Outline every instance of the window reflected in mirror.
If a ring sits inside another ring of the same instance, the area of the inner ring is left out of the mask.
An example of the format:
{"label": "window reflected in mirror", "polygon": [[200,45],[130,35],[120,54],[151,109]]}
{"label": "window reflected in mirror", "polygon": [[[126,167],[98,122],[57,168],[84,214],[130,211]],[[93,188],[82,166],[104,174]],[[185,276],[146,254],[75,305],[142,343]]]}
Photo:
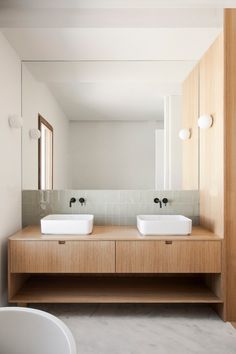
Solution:
{"label": "window reflected in mirror", "polygon": [[38,117],[38,124],[41,135],[40,140],[39,138],[38,153],[38,188],[41,190],[49,190],[53,189],[53,128],[46,119],[45,120],[40,114]]}

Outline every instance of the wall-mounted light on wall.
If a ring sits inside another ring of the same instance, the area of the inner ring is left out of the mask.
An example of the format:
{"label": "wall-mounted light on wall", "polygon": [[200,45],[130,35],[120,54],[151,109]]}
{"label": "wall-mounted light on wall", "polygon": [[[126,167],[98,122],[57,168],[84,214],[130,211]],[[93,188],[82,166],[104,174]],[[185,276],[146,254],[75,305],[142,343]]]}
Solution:
{"label": "wall-mounted light on wall", "polygon": [[201,115],[198,120],[198,124],[199,128],[203,129],[207,129],[211,127],[213,123],[213,117],[211,115],[205,114],[203,115]]}
{"label": "wall-mounted light on wall", "polygon": [[190,139],[191,135],[191,131],[188,129],[181,129],[179,132],[179,138],[182,140],[186,140]]}
{"label": "wall-mounted light on wall", "polygon": [[35,129],[30,129],[29,134],[30,138],[36,140],[40,139],[41,135],[41,133],[39,129],[37,129],[33,128]]}
{"label": "wall-mounted light on wall", "polygon": [[11,128],[21,128],[23,125],[23,118],[21,116],[17,115],[11,115],[10,117],[9,115],[8,121]]}

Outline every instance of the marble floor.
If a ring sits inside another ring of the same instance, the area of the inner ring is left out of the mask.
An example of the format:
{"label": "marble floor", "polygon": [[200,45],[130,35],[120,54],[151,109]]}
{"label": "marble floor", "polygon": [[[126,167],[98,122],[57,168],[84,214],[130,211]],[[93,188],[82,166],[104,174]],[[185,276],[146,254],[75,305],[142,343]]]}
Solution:
{"label": "marble floor", "polygon": [[211,308],[206,305],[183,305],[173,304],[169,305],[113,304],[115,305],[103,304],[99,305],[95,304],[74,305],[74,304],[52,304],[48,305],[31,306],[33,307],[47,311],[57,316],[66,323],[71,330],[75,338],[79,354],[236,354],[236,329],[229,323],[224,323],[214,312]]}

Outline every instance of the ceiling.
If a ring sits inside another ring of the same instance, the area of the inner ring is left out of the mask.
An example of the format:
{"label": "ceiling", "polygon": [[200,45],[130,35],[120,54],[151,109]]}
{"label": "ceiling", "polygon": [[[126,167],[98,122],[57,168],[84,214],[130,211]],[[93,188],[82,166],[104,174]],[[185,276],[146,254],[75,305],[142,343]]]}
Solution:
{"label": "ceiling", "polygon": [[82,62],[27,62],[23,64],[31,73],[37,81],[47,84],[53,94],[70,120],[127,120],[131,121],[140,120],[163,120],[163,112],[164,106],[163,101],[163,97],[167,95],[180,94],[180,83],[184,77],[188,74],[195,62],[181,61],[115,61],[86,61]]}
{"label": "ceiling", "polygon": [[57,99],[67,116],[70,120],[95,121],[104,121],[108,120],[119,121],[156,121],[163,120],[164,112],[164,106],[163,97],[159,95],[154,86],[146,85],[140,85],[129,83],[118,82],[116,83],[92,83],[82,84],[76,83],[50,84],[49,86],[52,92]]}
{"label": "ceiling", "polygon": [[[163,96],[181,93],[181,84],[195,64],[209,47],[222,29],[223,18],[222,7],[227,5],[225,1],[186,1],[136,0],[43,0],[39,1],[33,0],[1,0],[0,5],[0,29],[19,55],[35,78],[48,86],[69,119],[74,120],[159,120],[163,119]],[[230,7],[232,2],[228,1]]]}
{"label": "ceiling", "polygon": [[127,120],[131,121],[140,120],[163,120],[164,112],[164,96],[169,95],[179,95],[181,92],[181,83],[190,71],[195,63],[194,61],[81,61],[79,62],[25,62],[24,65],[31,73],[36,80],[47,84],[56,99],[60,104],[62,108],[69,120]]}
{"label": "ceiling", "polygon": [[25,28],[116,28],[185,28],[191,27],[195,28],[206,27],[217,27],[222,24],[222,13],[221,9],[199,8],[195,9],[187,8],[178,9],[174,8],[121,8],[62,8],[36,8],[28,7],[22,8],[6,7],[2,7],[0,2],[0,27]]}
{"label": "ceiling", "polygon": [[1,0],[1,7],[26,8],[92,8],[218,8],[235,7],[235,0],[39,0]]}
{"label": "ceiling", "polygon": [[72,83],[76,82],[83,83],[99,83],[128,82],[140,84],[145,83],[153,83],[161,85],[166,84],[181,83],[188,74],[196,62],[194,61],[130,61],[114,61],[80,61],[68,62],[64,61],[28,62],[24,63],[36,79],[36,80],[47,83]]}
{"label": "ceiling", "polygon": [[20,56],[22,60],[199,60],[203,54],[216,37],[219,32],[219,28],[145,28],[75,28],[71,29],[67,28],[31,28],[11,29],[3,29],[4,34]]}

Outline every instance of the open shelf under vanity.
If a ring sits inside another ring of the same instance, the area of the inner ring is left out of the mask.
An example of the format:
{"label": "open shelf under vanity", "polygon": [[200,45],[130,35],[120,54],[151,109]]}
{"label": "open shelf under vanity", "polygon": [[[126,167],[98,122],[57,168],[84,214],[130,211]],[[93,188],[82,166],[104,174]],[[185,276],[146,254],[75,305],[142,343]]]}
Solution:
{"label": "open shelf under vanity", "polygon": [[[62,275],[43,275],[27,274],[24,279],[21,279],[21,285],[9,301],[12,303],[106,303],[221,303],[222,301],[208,286],[204,276],[199,275],[173,276],[168,275],[156,276],[145,275],[128,276],[106,275],[100,276]],[[16,274],[16,279],[20,276]]]}
{"label": "open shelf under vanity", "polygon": [[222,271],[221,262],[222,240],[216,235],[200,227],[194,227],[191,236],[163,236],[141,237],[135,227],[103,227],[95,227],[92,235],[79,237],[69,236],[62,236],[44,237],[41,233],[39,227],[29,227],[10,237],[8,249],[9,253],[8,292],[9,302],[21,305],[31,303],[201,303],[222,304]]}

